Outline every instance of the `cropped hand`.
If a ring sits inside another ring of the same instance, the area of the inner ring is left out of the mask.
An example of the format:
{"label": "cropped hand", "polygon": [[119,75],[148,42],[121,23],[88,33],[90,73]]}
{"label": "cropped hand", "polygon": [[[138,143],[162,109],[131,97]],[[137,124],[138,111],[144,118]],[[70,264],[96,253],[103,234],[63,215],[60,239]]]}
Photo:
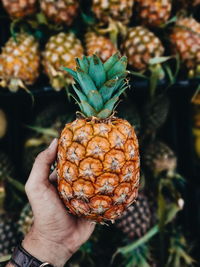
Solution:
{"label": "cropped hand", "polygon": [[34,216],[34,222],[32,228],[23,241],[22,245],[29,253],[43,262],[48,262],[57,267],[62,267],[66,262],[90,236],[93,231],[95,226],[93,222],[78,218],[68,214],[61,200],[55,187],[53,186],[52,181],[56,179],[55,171],[49,178],[50,168],[56,157],[58,141],[55,138],[48,148],[39,154],[36,159],[30,175],[25,187],[26,192],[32,208]]}

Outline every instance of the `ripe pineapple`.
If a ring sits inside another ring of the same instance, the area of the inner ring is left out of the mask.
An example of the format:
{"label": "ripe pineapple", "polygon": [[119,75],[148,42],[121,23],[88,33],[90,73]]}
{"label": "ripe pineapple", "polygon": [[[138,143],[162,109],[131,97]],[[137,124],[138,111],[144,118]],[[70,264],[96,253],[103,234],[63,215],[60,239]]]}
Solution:
{"label": "ripe pineapple", "polygon": [[56,23],[64,23],[68,26],[70,26],[74,20],[78,13],[79,5],[79,1],[77,0],[40,0],[40,5],[41,9],[46,16],[51,20]]}
{"label": "ripe pineapple", "polygon": [[18,219],[17,226],[19,234],[22,238],[30,231],[31,227],[33,224],[34,219],[33,214],[31,207],[29,203],[27,203],[22,210],[20,214],[19,221]]}
{"label": "ripe pineapple", "polygon": [[148,69],[149,60],[155,57],[159,57],[163,55],[164,53],[164,48],[160,40],[150,31],[146,28],[142,26],[137,26],[135,27],[129,28],[126,38],[122,46],[122,49],[128,59],[128,64],[133,68],[138,71],[143,71]]}
{"label": "ripe pineapple", "polygon": [[143,108],[142,120],[143,122],[143,133],[144,135],[148,135],[154,133],[165,123],[169,110],[169,100],[167,96],[165,95],[157,95],[152,101],[147,103]]}
{"label": "ripe pineapple", "polygon": [[79,104],[81,111],[81,116],[71,123],[66,124],[59,139],[57,168],[58,180],[58,190],[63,201],[71,213],[83,217],[99,222],[109,220],[113,221],[134,201],[137,195],[139,180],[139,157],[138,142],[134,130],[129,123],[125,120],[113,116],[113,109],[123,91],[127,88],[126,73],[127,57],[119,57],[118,53],[111,57],[103,64],[101,60],[95,55],[91,57],[83,57],[83,59],[77,61],[77,72],[65,68],[75,79],[77,83],[73,87],[80,100]]}
{"label": "ripe pineapple", "polygon": [[117,52],[117,50],[115,46],[109,38],[102,35],[100,35],[94,32],[89,32],[85,34],[86,52],[89,57],[96,53],[101,59],[104,62],[115,53]]}
{"label": "ripe pineapple", "polygon": [[28,15],[30,15],[36,12],[36,0],[11,0],[13,1],[7,0],[2,0],[3,5],[6,10],[11,17],[15,19],[22,18]]}
{"label": "ripe pineapple", "polygon": [[132,11],[134,3],[134,0],[93,0],[92,9],[95,15],[101,22],[108,23],[110,19],[112,19],[116,21],[121,22],[124,24],[128,24],[130,20],[132,15]]}
{"label": "ripe pineapple", "polygon": [[0,110],[0,139],[4,137],[7,131],[7,120],[5,112],[1,109]]}
{"label": "ripe pineapple", "polygon": [[199,23],[194,19],[190,17],[191,18],[182,18],[178,19],[175,26],[174,27],[170,37],[172,45],[172,49],[174,52],[179,54],[181,60],[188,71],[189,78],[190,77],[200,76],[200,23]]}
{"label": "ripe pineapple", "polygon": [[51,85],[56,91],[60,90],[68,84],[72,82],[71,77],[65,72],[61,68],[62,66],[70,68],[74,70],[76,66],[75,57],[81,57],[83,54],[83,48],[81,43],[79,39],[72,33],[65,33],[63,32],[58,34],[51,37],[47,43],[43,55],[43,63],[45,71],[50,80]]}
{"label": "ripe pineapple", "polygon": [[151,211],[149,205],[148,199],[144,194],[140,193],[139,194],[136,203],[134,203],[130,206],[128,208],[122,215],[119,219],[116,220],[115,226],[121,230],[126,236],[129,240],[140,238],[150,229],[151,225]]}
{"label": "ripe pineapple", "polygon": [[177,166],[177,159],[174,153],[165,143],[158,141],[154,141],[148,145],[144,152],[143,158],[145,166],[153,173],[156,175],[160,174],[161,172],[166,171],[169,175],[174,172]]}
{"label": "ripe pineapple", "polygon": [[156,1],[148,0],[137,0],[137,7],[138,15],[139,19],[144,25],[152,27],[158,27],[166,23],[169,18],[171,13],[172,5],[171,0],[154,0]]}
{"label": "ripe pineapple", "polygon": [[2,53],[0,55],[0,86],[4,87],[8,87],[12,92],[16,92],[20,87],[26,89],[25,86],[34,84],[34,83],[39,75],[40,57],[38,47],[38,43],[33,36],[26,33],[20,33],[15,38],[11,37],[2,49]]}

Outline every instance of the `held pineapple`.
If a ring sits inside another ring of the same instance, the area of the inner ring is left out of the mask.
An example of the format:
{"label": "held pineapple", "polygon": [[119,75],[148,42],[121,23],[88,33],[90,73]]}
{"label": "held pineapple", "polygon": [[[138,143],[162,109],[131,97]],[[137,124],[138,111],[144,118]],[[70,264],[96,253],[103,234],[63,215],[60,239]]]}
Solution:
{"label": "held pineapple", "polygon": [[117,52],[117,50],[115,46],[109,38],[102,35],[100,35],[94,32],[89,32],[85,34],[86,52],[88,56],[92,56],[94,54],[98,54],[98,55],[101,59],[104,62],[115,53]]}
{"label": "held pineapple", "polygon": [[95,15],[100,21],[104,23],[108,23],[110,19],[112,19],[116,21],[121,22],[124,24],[128,24],[130,20],[132,15],[132,11],[134,3],[134,0],[93,0],[92,9]]}
{"label": "held pineapple", "polygon": [[79,5],[79,1],[77,0],[40,0],[40,5],[41,9],[46,16],[51,20],[56,23],[64,23],[68,26],[70,26],[73,22],[78,13]]}
{"label": "held pineapple", "polygon": [[138,142],[134,130],[129,123],[125,120],[113,116],[113,109],[123,91],[127,88],[126,73],[127,58],[115,54],[104,63],[95,55],[91,57],[85,57],[81,60],[77,59],[77,72],[65,68],[74,78],[77,83],[73,87],[80,100],[79,104],[81,111],[81,117],[77,118],[74,122],[66,124],[59,139],[57,168],[58,180],[58,190],[62,199],[70,212],[76,215],[90,219],[94,221],[101,222],[108,220],[114,221],[136,198],[139,184],[139,172],[140,168]]}
{"label": "held pineapple", "polygon": [[142,26],[139,26],[135,27],[129,28],[126,38],[122,46],[122,49],[128,59],[128,64],[133,68],[138,71],[144,71],[148,69],[149,61],[151,59],[155,57],[159,57],[163,55],[164,53],[164,48],[160,40],[150,31],[146,28]]}
{"label": "held pineapple", "polygon": [[150,229],[151,225],[151,211],[149,205],[148,199],[144,194],[140,193],[139,194],[136,203],[132,204],[123,214],[120,218],[116,220],[115,226],[123,232],[127,238],[131,240],[134,239],[140,238]]}
{"label": "held pineapple", "polygon": [[72,82],[71,77],[65,72],[60,68],[63,66],[73,69],[76,67],[75,57],[81,57],[83,54],[83,48],[80,40],[72,33],[65,33],[63,32],[58,34],[51,37],[47,43],[43,55],[43,63],[45,71],[50,80],[52,87],[57,91],[61,90],[64,87]]}
{"label": "held pineapple", "polygon": [[172,45],[172,50],[176,53],[178,53],[183,64],[186,68],[188,72],[188,76],[191,77],[200,76],[200,23],[198,23],[195,19],[191,18],[181,18],[179,19],[178,19],[175,26],[174,27],[170,37]]}
{"label": "held pineapple", "polygon": [[152,27],[157,27],[161,26],[166,23],[169,18],[171,13],[172,5],[171,0],[154,0],[156,1],[148,0],[137,0],[137,7],[138,15],[139,19],[144,25]]}
{"label": "held pineapple", "polygon": [[15,38],[11,37],[3,48],[0,57],[0,86],[4,87],[8,87],[10,91],[15,92],[20,88],[26,89],[26,85],[33,85],[39,75],[40,58],[38,46],[38,43],[33,36],[25,33],[20,33]]}
{"label": "held pineapple", "polygon": [[15,19],[22,18],[26,16],[30,15],[36,12],[36,0],[11,0],[13,1],[7,0],[2,0],[3,5],[6,10],[11,17]]}

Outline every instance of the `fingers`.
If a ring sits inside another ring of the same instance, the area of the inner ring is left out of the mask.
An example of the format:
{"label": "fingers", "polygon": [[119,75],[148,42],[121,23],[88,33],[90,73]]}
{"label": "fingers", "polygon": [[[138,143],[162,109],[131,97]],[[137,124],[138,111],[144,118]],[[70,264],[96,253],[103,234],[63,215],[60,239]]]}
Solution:
{"label": "fingers", "polygon": [[38,155],[33,166],[31,173],[25,187],[26,191],[30,189],[35,190],[40,187],[45,186],[49,184],[49,180],[48,179],[50,171],[51,165],[55,160],[56,159],[58,140],[56,139],[54,139],[51,143],[49,147]]}

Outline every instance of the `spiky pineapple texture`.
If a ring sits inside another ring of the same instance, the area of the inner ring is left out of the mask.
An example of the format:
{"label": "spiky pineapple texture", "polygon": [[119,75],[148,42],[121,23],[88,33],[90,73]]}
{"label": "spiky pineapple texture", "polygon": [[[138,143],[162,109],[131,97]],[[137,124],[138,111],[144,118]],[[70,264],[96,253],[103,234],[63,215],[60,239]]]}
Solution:
{"label": "spiky pineapple texture", "polygon": [[78,13],[79,5],[79,1],[77,0],[40,0],[40,5],[41,9],[47,17],[51,20],[56,23],[64,23],[68,26],[70,26],[72,24]]}
{"label": "spiky pineapple texture", "polygon": [[142,115],[143,129],[143,134],[146,135],[154,133],[161,127],[162,127],[166,120],[168,115],[169,111],[170,104],[168,96],[166,95],[161,94],[154,97],[152,101],[146,103],[143,107]]}
{"label": "spiky pineapple texture", "polygon": [[3,87],[8,87],[12,91],[17,91],[20,87],[23,88],[27,85],[32,85],[36,80],[39,75],[40,58],[39,51],[39,47],[38,43],[34,37],[26,33],[19,33],[14,37],[10,38],[2,49],[0,56],[0,85]]}
{"label": "spiky pineapple texture", "polygon": [[127,57],[128,59],[128,64],[133,68],[138,71],[143,71],[148,69],[150,59],[162,56],[164,53],[164,48],[161,42],[158,37],[155,36],[155,34],[146,28],[142,26],[135,26],[137,27],[132,27],[128,29],[128,32],[124,42],[123,42],[122,46],[122,50]]}
{"label": "spiky pineapple texture", "polygon": [[18,244],[18,234],[16,221],[15,223],[12,217],[11,217],[7,214],[0,214],[0,257],[7,256],[11,254],[12,254],[13,251],[12,251],[14,247]]}
{"label": "spiky pineapple texture", "polygon": [[191,17],[187,17],[185,18],[179,18],[176,23],[171,34],[170,38],[172,45],[172,50],[177,53],[179,54],[181,60],[188,71],[189,78],[190,77],[200,76],[200,23],[195,20],[195,19]]}
{"label": "spiky pineapple texture", "polygon": [[43,53],[43,63],[45,71],[50,80],[50,82],[53,88],[58,91],[67,85],[72,82],[71,77],[65,72],[61,70],[62,66],[70,68],[75,70],[76,66],[75,57],[81,57],[83,54],[83,48],[80,40],[72,33],[66,33],[62,32],[51,37],[50,38],[45,46],[45,50]]}
{"label": "spiky pineapple texture", "polygon": [[135,203],[134,203],[130,206],[128,208],[119,219],[117,219],[115,224],[117,228],[118,228],[124,233],[125,237],[131,240],[136,239],[141,237],[148,231],[151,226],[151,211],[149,206],[148,199],[143,193],[139,193],[138,197]]}
{"label": "spiky pineapple texture", "polygon": [[28,15],[30,15],[36,12],[36,1],[38,0],[11,0],[13,1],[7,0],[2,0],[2,2],[6,10],[11,17],[15,19],[20,18],[22,18]]}
{"label": "spiky pineapple texture", "polygon": [[166,23],[170,16],[172,7],[172,1],[170,0],[154,0],[156,1],[148,0],[136,0],[137,6],[137,14],[141,23],[147,26],[154,27],[158,27]]}
{"label": "spiky pineapple texture", "polygon": [[175,154],[171,148],[169,148],[169,146],[164,143],[160,141],[154,141],[147,146],[144,152],[143,158],[145,166],[153,173],[157,175],[164,171],[168,172],[169,173],[173,173],[175,170],[177,166],[177,158]]}
{"label": "spiky pineapple texture", "polygon": [[134,3],[134,0],[91,0],[93,1],[92,5],[92,9],[97,18],[101,21],[105,23],[108,23],[110,19],[115,19],[113,20],[119,21],[125,24],[128,24],[130,20],[132,15],[132,11]]}
{"label": "spiky pineapple texture", "polygon": [[109,57],[110,57],[117,52],[117,49],[110,39],[108,37],[98,34],[94,32],[87,32],[85,36],[86,50],[86,52],[88,56],[92,56],[94,54],[98,54],[98,55],[104,63]]}
{"label": "spiky pineapple texture", "polygon": [[73,122],[65,125],[59,140],[57,173],[58,175],[58,189],[65,204],[72,213],[98,222],[102,222],[106,220],[114,220],[123,212],[125,208],[133,202],[137,194],[139,179],[139,159],[138,142],[134,130],[127,121],[111,116],[116,103],[121,95],[127,87],[126,76],[126,72],[127,58],[115,54],[103,64],[99,57],[95,55],[88,57],[84,56],[82,60],[77,59],[77,70],[76,72],[68,68],[63,68],[73,76],[76,82],[73,88],[79,98],[78,103],[82,113],[82,118],[77,119]]}
{"label": "spiky pineapple texture", "polygon": [[23,237],[30,231],[31,227],[33,224],[34,220],[33,213],[31,207],[29,203],[27,203],[22,210],[20,214],[20,215],[19,219],[17,223],[17,227],[19,235],[19,236]]}

